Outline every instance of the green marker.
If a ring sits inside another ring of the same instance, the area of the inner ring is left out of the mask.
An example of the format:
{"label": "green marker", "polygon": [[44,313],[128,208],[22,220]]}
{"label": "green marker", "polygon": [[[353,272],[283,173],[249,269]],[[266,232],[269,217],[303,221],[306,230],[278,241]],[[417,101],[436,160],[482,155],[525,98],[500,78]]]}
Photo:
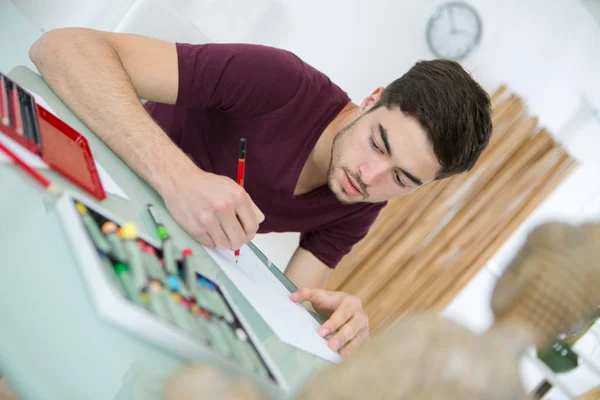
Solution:
{"label": "green marker", "polygon": [[163,258],[165,269],[169,275],[178,276],[178,272],[177,263],[175,257],[175,249],[171,238],[166,228],[159,220],[154,210],[154,206],[150,203],[146,205],[146,206],[149,213],[156,227],[157,231],[157,235],[162,242]]}
{"label": "green marker", "polygon": [[160,239],[163,240],[169,237],[169,235],[166,229],[162,223],[159,220],[154,210],[154,205],[150,203],[147,203],[146,206],[148,212],[157,230],[157,234]]}
{"label": "green marker", "polygon": [[168,232],[164,225],[160,222],[154,210],[154,206],[149,203],[146,207],[152,219],[157,231],[157,235],[161,241],[163,246],[163,259],[165,263],[165,268],[168,273],[175,276],[178,272],[175,257],[175,250],[172,241]]}
{"label": "green marker", "polygon": [[106,221],[102,227],[102,231],[107,239],[110,245],[111,250],[110,253],[114,258],[123,263],[127,263],[127,255],[120,237],[117,235],[118,227],[115,223],[111,221]]}
{"label": "green marker", "polygon": [[114,271],[119,278],[125,290],[125,297],[137,304],[142,306],[146,306],[140,295],[140,293],[135,287],[132,276],[127,265],[117,262],[113,267]]}
{"label": "green marker", "polygon": [[108,274],[115,288],[123,297],[127,297],[127,293],[123,283],[113,267],[112,262],[106,257],[102,255],[101,259],[106,268]]}
{"label": "green marker", "polygon": [[104,235],[103,235],[93,217],[89,213],[87,207],[77,201],[76,207],[78,211],[81,215],[85,226],[93,242],[97,249],[106,254],[111,250],[110,244]]}

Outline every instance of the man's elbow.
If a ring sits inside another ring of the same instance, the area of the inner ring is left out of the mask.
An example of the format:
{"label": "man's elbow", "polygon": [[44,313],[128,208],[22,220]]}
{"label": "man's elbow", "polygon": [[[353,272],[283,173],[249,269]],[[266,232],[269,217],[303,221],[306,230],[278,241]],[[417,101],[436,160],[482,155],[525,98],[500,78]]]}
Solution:
{"label": "man's elbow", "polygon": [[59,28],[45,33],[29,48],[29,59],[39,68],[46,63],[60,60],[62,51],[66,49],[71,44],[75,43],[85,32],[90,30],[80,28]]}

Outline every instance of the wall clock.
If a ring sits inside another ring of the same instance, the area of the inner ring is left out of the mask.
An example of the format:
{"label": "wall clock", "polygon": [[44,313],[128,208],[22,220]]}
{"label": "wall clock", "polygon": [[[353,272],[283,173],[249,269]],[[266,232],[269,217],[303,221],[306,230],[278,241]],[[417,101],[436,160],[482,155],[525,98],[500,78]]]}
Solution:
{"label": "wall clock", "polygon": [[482,22],[476,10],[468,4],[463,2],[447,2],[438,7],[431,16],[427,24],[426,33],[427,42],[430,49],[438,58],[457,60],[458,61],[464,59],[474,51],[478,45],[480,41],[482,33]]}

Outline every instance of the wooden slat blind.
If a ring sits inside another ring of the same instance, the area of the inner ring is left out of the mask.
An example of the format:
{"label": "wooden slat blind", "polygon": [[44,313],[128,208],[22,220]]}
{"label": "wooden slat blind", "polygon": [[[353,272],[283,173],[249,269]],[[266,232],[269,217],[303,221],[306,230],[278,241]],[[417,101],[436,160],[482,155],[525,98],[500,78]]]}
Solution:
{"label": "wooden slat blind", "polygon": [[390,202],[383,210],[369,233],[342,261],[329,280],[328,289],[345,291],[360,297],[370,318],[372,331],[406,315],[432,309],[440,310],[449,303],[510,235],[568,174],[575,165],[574,160],[555,142],[547,131],[539,128],[537,118],[529,116],[521,99],[502,86],[492,96],[492,120],[494,128],[490,143],[471,172],[433,183],[408,195]]}

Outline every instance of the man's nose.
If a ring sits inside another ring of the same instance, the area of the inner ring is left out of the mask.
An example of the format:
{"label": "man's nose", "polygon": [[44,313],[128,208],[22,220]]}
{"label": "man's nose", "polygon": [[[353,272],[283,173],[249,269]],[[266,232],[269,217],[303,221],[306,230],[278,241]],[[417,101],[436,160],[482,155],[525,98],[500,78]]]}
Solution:
{"label": "man's nose", "polygon": [[374,163],[370,164],[364,164],[359,167],[360,176],[363,182],[368,186],[376,186],[380,182],[381,182],[388,171],[387,165],[384,163]]}

